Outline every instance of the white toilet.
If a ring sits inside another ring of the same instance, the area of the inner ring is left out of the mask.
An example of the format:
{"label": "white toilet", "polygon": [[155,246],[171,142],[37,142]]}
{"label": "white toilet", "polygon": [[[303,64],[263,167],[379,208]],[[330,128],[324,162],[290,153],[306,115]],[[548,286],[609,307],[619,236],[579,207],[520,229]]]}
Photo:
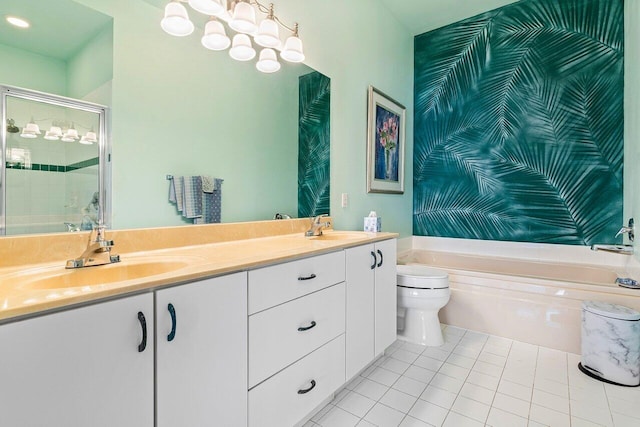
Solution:
{"label": "white toilet", "polygon": [[397,294],[398,316],[398,338],[415,343],[428,346],[438,346],[443,345],[444,341],[438,315],[439,310],[447,304],[450,298],[450,292],[447,272],[422,265],[397,265]]}

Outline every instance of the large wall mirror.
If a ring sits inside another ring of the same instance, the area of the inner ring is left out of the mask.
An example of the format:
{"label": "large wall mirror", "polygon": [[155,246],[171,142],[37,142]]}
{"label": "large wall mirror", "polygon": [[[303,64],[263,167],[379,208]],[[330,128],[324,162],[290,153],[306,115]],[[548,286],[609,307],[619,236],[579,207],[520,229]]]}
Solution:
{"label": "large wall mirror", "polygon": [[[31,21],[30,29],[13,29],[4,20],[0,25],[0,52],[4,55],[0,67],[0,85],[9,85],[101,104],[110,107],[112,156],[112,194],[100,201],[102,205],[112,204],[112,211],[104,219],[115,228],[135,228],[190,224],[168,200],[169,181],[165,177],[207,175],[222,179],[222,222],[272,219],[277,212],[295,217],[329,212],[329,79],[303,64],[284,64],[278,73],[267,75],[256,71],[255,62],[241,63],[230,59],[227,52],[212,52],[203,48],[199,41],[206,20],[190,11],[196,24],[196,31],[190,37],[178,38],[167,35],[160,27],[165,2],[160,0],[133,0],[128,2],[85,0],[8,0],[2,2],[2,15],[18,15]],[[299,139],[306,136],[324,147],[311,149]],[[65,231],[68,227],[58,219],[50,231]],[[81,209],[92,201],[81,195],[76,205]],[[60,199],[61,208],[72,206],[69,200]],[[315,92],[309,89],[309,82],[318,82]],[[314,129],[319,117],[326,123]],[[301,186],[305,186],[307,194],[300,193]]]}

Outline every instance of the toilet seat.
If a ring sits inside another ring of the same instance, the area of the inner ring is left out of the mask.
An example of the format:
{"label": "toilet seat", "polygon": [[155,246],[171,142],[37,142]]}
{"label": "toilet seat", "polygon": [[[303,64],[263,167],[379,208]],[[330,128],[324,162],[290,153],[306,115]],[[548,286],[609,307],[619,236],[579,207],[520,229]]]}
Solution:
{"label": "toilet seat", "polygon": [[422,265],[412,264],[414,265],[397,265],[397,286],[402,288],[419,289],[429,289],[433,290],[440,289],[449,289],[448,274],[446,271]]}

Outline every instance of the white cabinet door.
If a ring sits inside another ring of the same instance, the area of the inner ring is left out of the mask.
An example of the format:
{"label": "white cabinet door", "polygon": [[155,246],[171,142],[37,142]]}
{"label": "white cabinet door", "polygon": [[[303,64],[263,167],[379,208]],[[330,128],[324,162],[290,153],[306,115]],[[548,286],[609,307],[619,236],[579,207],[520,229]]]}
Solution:
{"label": "white cabinet door", "polygon": [[375,252],[377,260],[375,271],[375,355],[379,355],[390,345],[396,340],[397,304],[396,270],[397,252],[397,242],[395,238],[390,240],[383,241],[375,243]]}
{"label": "white cabinet door", "polygon": [[376,262],[374,244],[345,249],[346,261],[346,376],[347,382],[374,359],[374,280]]}
{"label": "white cabinet door", "polygon": [[[0,425],[26,427],[59,426],[71,427],[106,426],[152,427],[154,422],[153,379],[153,294],[145,294],[7,324],[0,326]],[[142,316],[146,319],[146,346],[142,347],[143,341]]]}
{"label": "white cabinet door", "polygon": [[156,291],[157,351],[156,368],[157,427],[192,426],[220,426],[241,427],[247,425],[247,273],[239,273]]}

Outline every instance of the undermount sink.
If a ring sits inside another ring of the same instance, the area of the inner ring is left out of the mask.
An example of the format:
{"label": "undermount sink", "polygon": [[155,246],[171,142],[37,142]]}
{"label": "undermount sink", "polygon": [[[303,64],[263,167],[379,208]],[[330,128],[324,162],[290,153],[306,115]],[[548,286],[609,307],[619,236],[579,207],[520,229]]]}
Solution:
{"label": "undermount sink", "polygon": [[312,240],[343,240],[360,239],[366,237],[366,235],[364,232],[334,231],[325,231],[322,235],[309,237],[308,238]]}
{"label": "undermount sink", "polygon": [[193,264],[193,259],[178,257],[164,257],[161,259],[125,260],[119,263],[74,269],[67,269],[63,266],[55,267],[35,268],[17,273],[3,280],[3,286],[11,286],[22,289],[39,290],[73,288],[91,286],[107,285],[112,283],[154,276],[179,270]]}

